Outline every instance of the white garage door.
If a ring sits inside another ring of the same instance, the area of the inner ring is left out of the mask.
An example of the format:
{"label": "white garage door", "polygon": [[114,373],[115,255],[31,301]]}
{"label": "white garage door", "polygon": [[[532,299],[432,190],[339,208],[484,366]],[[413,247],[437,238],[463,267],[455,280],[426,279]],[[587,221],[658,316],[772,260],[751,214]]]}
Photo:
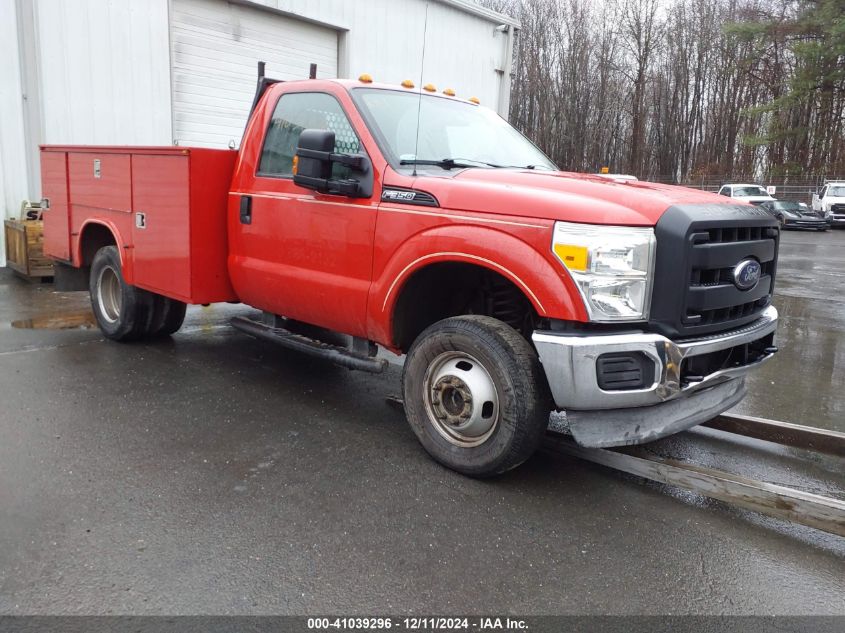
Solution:
{"label": "white garage door", "polygon": [[337,77],[337,32],[331,29],[279,15],[265,10],[230,3],[225,0],[171,0],[171,42],[172,104],[174,116],[174,138],[179,145],[224,148],[232,141],[239,145],[255,90],[257,61],[267,61],[267,76],[280,79],[303,79],[308,77],[310,63],[318,64],[318,77]]}

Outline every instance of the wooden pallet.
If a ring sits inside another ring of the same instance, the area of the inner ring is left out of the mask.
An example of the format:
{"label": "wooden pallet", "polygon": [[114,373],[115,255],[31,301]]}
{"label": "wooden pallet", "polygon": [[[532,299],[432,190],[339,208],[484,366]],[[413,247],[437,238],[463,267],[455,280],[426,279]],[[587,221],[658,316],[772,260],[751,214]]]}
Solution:
{"label": "wooden pallet", "polygon": [[54,273],[52,262],[43,255],[43,220],[16,220],[5,220],[4,226],[5,232],[7,266],[27,279],[34,280],[40,280],[46,277],[52,277]]}

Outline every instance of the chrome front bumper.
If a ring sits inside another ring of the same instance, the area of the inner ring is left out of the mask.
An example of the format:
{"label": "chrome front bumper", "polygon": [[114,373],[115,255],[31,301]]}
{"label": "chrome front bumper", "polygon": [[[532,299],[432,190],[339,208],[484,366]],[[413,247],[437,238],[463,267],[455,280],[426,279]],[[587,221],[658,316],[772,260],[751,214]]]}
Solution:
{"label": "chrome front bumper", "polygon": [[[613,420],[621,423],[621,427],[606,437],[606,442],[584,444],[593,446],[637,443],[676,432],[703,421],[701,415],[714,416],[737,403],[744,394],[744,375],[774,355],[768,352],[749,364],[716,371],[695,381],[681,382],[681,366],[684,359],[754,342],[776,332],[778,315],[776,309],[770,305],[756,321],[742,328],[709,336],[675,342],[659,334],[638,332],[614,335],[573,336],[546,331],[535,331],[533,338],[557,407],[566,411],[570,423],[588,419],[597,425]],[[596,365],[600,355],[617,352],[641,352],[655,363],[654,384],[642,389],[610,391],[599,388]],[[629,428],[624,428],[626,419],[630,421]],[[580,441],[572,425],[574,438]]]}

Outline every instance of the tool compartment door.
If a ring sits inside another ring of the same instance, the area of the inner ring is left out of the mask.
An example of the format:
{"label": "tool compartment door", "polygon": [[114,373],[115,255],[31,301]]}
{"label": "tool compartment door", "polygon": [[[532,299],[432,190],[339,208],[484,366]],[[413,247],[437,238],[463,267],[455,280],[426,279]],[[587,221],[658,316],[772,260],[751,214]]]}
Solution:
{"label": "tool compartment door", "polygon": [[132,227],[134,258],[135,285],[186,302],[191,302],[190,189],[190,168],[188,155],[159,154],[133,154],[132,159],[132,180],[133,186]]}
{"label": "tool compartment door", "polygon": [[62,260],[70,260],[70,212],[68,200],[67,171],[67,153],[62,151],[41,151],[41,164],[43,197],[49,200],[50,208],[43,213],[44,227],[44,254]]}

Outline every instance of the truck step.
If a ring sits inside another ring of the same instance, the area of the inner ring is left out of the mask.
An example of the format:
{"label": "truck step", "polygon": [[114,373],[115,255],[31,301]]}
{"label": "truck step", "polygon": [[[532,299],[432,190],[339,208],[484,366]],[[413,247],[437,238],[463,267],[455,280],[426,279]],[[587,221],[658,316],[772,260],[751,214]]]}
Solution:
{"label": "truck step", "polygon": [[230,322],[233,327],[251,336],[277,344],[287,348],[317,357],[323,358],[346,368],[374,373],[382,373],[388,364],[386,359],[373,358],[346,348],[316,340],[290,331],[284,328],[271,326],[243,317],[233,317]]}

